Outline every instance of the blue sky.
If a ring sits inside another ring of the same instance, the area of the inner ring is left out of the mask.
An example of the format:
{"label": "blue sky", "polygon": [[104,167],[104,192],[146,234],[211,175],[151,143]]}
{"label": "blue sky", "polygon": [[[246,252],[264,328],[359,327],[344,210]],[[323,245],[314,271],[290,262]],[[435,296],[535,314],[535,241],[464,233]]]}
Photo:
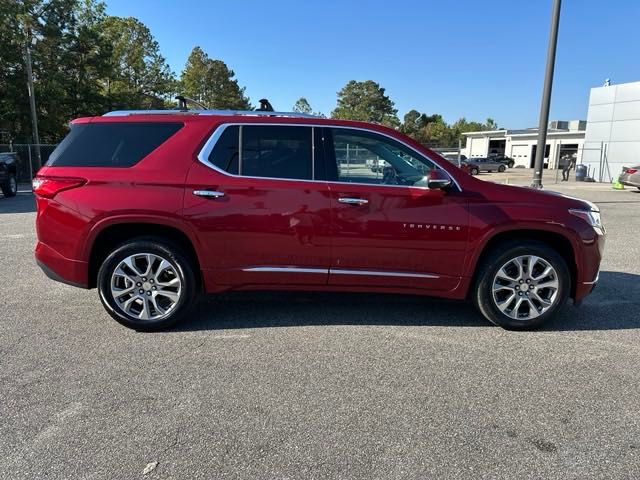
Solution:
{"label": "blue sky", "polygon": [[[440,112],[449,123],[463,116],[470,120],[482,120],[491,116],[503,127],[519,128],[537,125],[548,35],[551,0],[495,0],[491,2],[472,0],[373,0],[369,1],[325,0],[321,2],[282,0],[257,1],[176,0],[106,0],[108,14],[137,17],[150,27],[171,67],[179,75],[191,49],[198,44],[212,57],[225,61],[235,72],[254,104],[262,97],[268,97],[277,110],[290,110],[297,97],[306,96],[314,109],[328,114],[335,107],[337,91],[349,80],[375,80],[385,87],[399,111],[400,118],[412,108],[431,114]],[[585,118],[590,87],[601,85],[607,76],[615,83],[640,80],[640,2],[636,0],[563,0],[551,115],[552,119]]]}

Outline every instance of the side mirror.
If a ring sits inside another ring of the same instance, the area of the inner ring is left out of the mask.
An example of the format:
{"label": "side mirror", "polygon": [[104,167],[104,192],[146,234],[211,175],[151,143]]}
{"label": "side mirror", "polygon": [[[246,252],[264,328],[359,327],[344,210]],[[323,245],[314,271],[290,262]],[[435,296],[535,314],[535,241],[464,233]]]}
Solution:
{"label": "side mirror", "polygon": [[452,181],[448,174],[443,170],[438,169],[434,169],[429,172],[428,179],[428,189],[440,189],[445,190],[451,187]]}

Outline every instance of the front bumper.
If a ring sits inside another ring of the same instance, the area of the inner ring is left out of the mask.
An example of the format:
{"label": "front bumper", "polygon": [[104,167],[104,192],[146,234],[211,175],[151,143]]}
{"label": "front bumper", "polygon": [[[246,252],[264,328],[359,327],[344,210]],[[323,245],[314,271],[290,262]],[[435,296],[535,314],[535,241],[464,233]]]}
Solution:
{"label": "front bumper", "polygon": [[600,276],[600,266],[605,246],[606,238],[604,234],[597,234],[593,240],[587,244],[583,244],[582,255],[582,267],[578,273],[578,277],[575,286],[574,302],[578,304],[595,289]]}
{"label": "front bumper", "polygon": [[40,241],[36,244],[35,251],[36,262],[47,276],[52,279],[60,282],[82,288],[88,288],[88,266],[87,262],[80,261],[66,258],[50,247]]}

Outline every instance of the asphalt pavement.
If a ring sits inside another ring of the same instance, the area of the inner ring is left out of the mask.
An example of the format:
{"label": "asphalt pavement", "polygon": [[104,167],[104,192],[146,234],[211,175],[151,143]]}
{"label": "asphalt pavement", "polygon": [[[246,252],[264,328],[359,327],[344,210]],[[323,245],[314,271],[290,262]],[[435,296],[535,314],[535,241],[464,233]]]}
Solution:
{"label": "asphalt pavement", "polygon": [[608,187],[567,185],[553,188],[599,203],[609,235],[599,286],[580,308],[569,306],[541,332],[508,332],[485,322],[470,304],[417,297],[373,294],[254,293],[226,294],[201,301],[190,319],[175,330],[156,334],[137,333],[120,326],[103,311],[95,290],[87,291],[49,281],[33,262],[35,203],[30,193],[0,200],[0,479],[99,479],[398,479],[402,478],[573,479],[640,479],[640,190],[613,191]]}

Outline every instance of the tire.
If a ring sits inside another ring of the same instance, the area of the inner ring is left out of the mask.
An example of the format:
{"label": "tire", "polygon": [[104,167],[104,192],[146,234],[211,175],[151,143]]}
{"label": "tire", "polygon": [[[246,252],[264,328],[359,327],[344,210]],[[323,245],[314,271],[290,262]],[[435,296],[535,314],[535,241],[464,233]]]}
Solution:
{"label": "tire", "polygon": [[[508,330],[530,330],[538,328],[555,315],[565,305],[571,289],[571,276],[566,263],[558,252],[543,243],[532,241],[521,243],[504,243],[490,252],[478,268],[472,298],[480,313],[491,322]],[[517,258],[531,258],[527,261],[521,259],[523,278],[517,280]],[[538,257],[538,260],[533,260],[533,278],[529,284],[527,276],[532,257]],[[548,265],[554,270],[545,277],[540,277],[541,272],[546,271]],[[530,284],[545,285],[553,285],[555,280],[557,287],[553,294],[553,287],[537,287]],[[510,275],[498,278],[497,275],[500,270]],[[494,284],[501,287],[494,293]],[[542,300],[550,302],[547,307]],[[516,278],[513,282],[510,277]],[[537,307],[535,311],[530,310]]]}
{"label": "tire", "polygon": [[515,162],[514,161],[510,161],[508,164],[509,169],[510,168],[513,168],[515,164]]}
{"label": "tire", "polygon": [[[159,331],[171,327],[184,318],[193,305],[197,290],[197,282],[193,264],[178,246],[161,238],[155,237],[141,237],[129,241],[114,249],[103,262],[98,272],[97,285],[102,304],[109,314],[122,325],[140,331]],[[128,291],[135,284],[132,292],[114,296],[112,280],[115,288]],[[131,266],[123,265],[124,260],[128,260]],[[149,271],[149,258],[153,267]]]}
{"label": "tire", "polygon": [[504,165],[502,165],[498,168],[498,172],[502,173],[503,172],[507,169],[506,168]]}
{"label": "tire", "polygon": [[15,174],[9,173],[5,181],[1,187],[1,189],[5,197],[13,197],[17,195],[17,190],[18,190],[16,178]]}
{"label": "tire", "polygon": [[472,168],[470,171],[471,175],[473,176],[477,176],[479,174],[479,170],[476,168]]}

